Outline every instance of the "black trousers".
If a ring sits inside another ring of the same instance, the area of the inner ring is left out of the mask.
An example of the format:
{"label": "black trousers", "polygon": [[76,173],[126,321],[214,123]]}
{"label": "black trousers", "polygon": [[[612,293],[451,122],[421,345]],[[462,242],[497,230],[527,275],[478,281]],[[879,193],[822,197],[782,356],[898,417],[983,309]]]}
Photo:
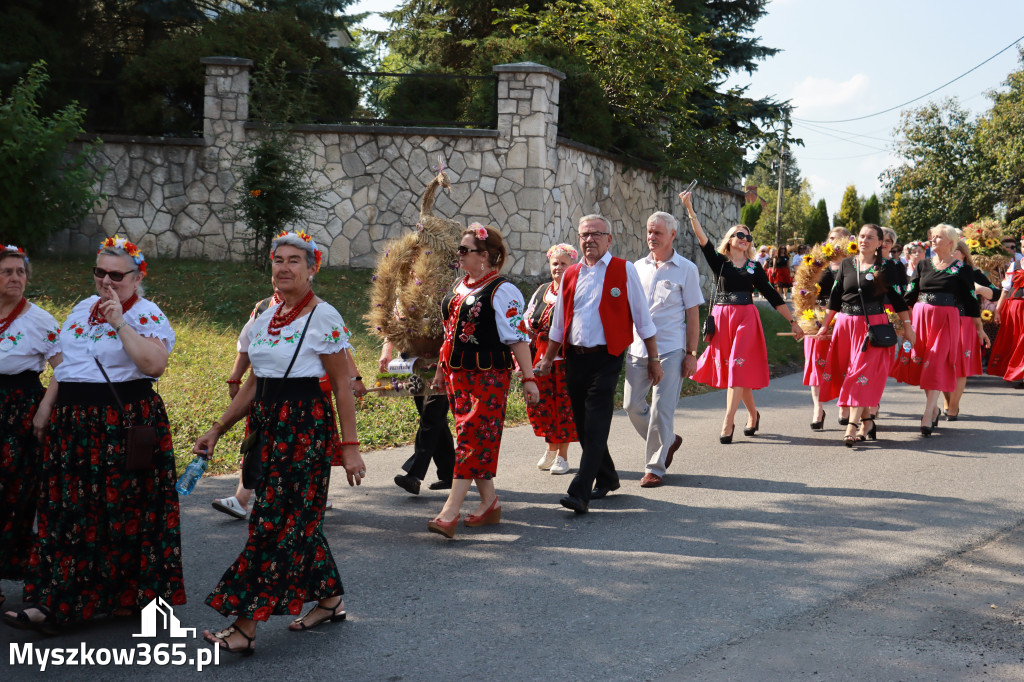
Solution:
{"label": "black trousers", "polygon": [[569,486],[568,494],[588,502],[595,484],[600,487],[615,488],[619,486],[619,478],[607,444],[613,410],[616,385],[623,365],[624,353],[616,356],[603,351],[578,355],[570,351],[565,354],[566,385],[574,416],[574,420],[582,448],[582,455],[578,472]]}
{"label": "black trousers", "polygon": [[454,441],[449,428],[447,416],[449,411],[448,395],[441,393],[425,397],[415,396],[414,400],[420,416],[420,423],[416,434],[413,454],[401,467],[410,475],[422,481],[427,473],[432,458],[436,466],[438,478],[444,481],[452,481],[455,458]]}

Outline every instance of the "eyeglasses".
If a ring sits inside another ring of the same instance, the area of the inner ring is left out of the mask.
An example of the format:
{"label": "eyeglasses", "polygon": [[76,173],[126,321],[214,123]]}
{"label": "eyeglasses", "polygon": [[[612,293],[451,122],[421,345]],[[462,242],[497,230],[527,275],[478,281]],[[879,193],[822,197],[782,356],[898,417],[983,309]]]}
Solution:
{"label": "eyeglasses", "polygon": [[588,232],[586,233],[579,233],[579,237],[581,241],[594,240],[602,236],[610,235],[610,232]]}
{"label": "eyeglasses", "polygon": [[487,250],[483,249],[470,249],[462,245],[457,246],[457,251],[459,255],[464,256],[470,253],[483,253]]}
{"label": "eyeglasses", "polygon": [[121,282],[126,275],[127,275],[137,271],[133,270],[126,272],[112,271],[108,271],[98,267],[93,267],[92,272],[97,279],[103,279],[109,276],[110,280],[114,282]]}
{"label": "eyeglasses", "polygon": [[733,235],[735,239],[742,241],[752,242],[752,236],[742,232],[738,232]]}

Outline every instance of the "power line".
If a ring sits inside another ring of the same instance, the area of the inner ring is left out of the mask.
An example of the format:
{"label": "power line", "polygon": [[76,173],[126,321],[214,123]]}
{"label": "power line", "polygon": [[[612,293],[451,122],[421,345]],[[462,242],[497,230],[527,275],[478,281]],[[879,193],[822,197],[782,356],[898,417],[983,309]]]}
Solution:
{"label": "power line", "polygon": [[872,114],[847,119],[833,120],[821,120],[801,119],[793,116],[792,120],[804,123],[822,123],[826,124],[835,123],[844,123],[862,120],[871,118],[897,110],[931,95],[941,90],[976,70],[1017,44],[1024,39],[1023,35],[993,55],[962,74],[940,86],[920,96],[898,105]]}
{"label": "power line", "polygon": [[[889,143],[893,140],[890,138],[886,139],[852,133],[848,133],[841,131],[836,131],[842,134],[835,134],[819,127],[808,124],[800,124],[807,127],[811,133],[835,138],[852,144],[856,144],[877,150],[879,147],[856,141],[852,138],[859,137]],[[842,136],[847,134],[849,137]],[[878,151],[885,151],[880,149]]]}

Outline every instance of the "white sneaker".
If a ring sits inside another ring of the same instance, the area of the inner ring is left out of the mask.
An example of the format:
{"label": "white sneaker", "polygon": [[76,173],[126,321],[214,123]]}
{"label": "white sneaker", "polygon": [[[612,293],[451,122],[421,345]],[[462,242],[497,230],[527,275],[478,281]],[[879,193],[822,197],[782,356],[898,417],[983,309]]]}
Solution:
{"label": "white sneaker", "polygon": [[550,473],[557,475],[569,473],[570,469],[567,459],[559,456],[557,456],[554,462],[550,467]]}
{"label": "white sneaker", "polygon": [[547,450],[537,463],[537,467],[541,470],[545,471],[550,469],[557,456],[557,450],[553,451]]}
{"label": "white sneaker", "polygon": [[333,508],[333,504],[331,500],[329,498],[325,503],[325,510],[329,510]]}
{"label": "white sneaker", "polygon": [[235,496],[232,496],[227,498],[217,499],[212,502],[213,508],[237,519],[246,519],[248,512],[239,502]]}

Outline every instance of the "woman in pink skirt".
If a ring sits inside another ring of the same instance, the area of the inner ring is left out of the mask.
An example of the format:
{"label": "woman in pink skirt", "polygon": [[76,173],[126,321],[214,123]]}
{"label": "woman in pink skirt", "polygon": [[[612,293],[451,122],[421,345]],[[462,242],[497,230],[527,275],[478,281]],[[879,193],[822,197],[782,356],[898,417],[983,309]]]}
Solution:
{"label": "woman in pink skirt", "polygon": [[838,397],[838,405],[850,407],[849,423],[843,441],[848,448],[858,441],[877,437],[871,410],[880,403],[894,355],[892,347],[877,347],[867,341],[868,325],[889,325],[889,319],[883,307],[887,297],[904,323],[904,337],[913,344],[915,340],[913,328],[910,323],[907,303],[895,293],[894,284],[899,281],[899,265],[883,259],[881,248],[883,237],[882,228],[873,224],[865,224],[858,235],[858,257],[848,259],[841,264],[829,300],[829,308],[819,335],[826,335],[833,318],[837,318],[821,387],[821,400],[826,402]]}
{"label": "woman in pink skirt", "polygon": [[963,361],[958,306],[963,306],[966,317],[971,317],[980,345],[988,348],[989,340],[982,327],[979,304],[974,292],[973,270],[953,254],[959,239],[956,228],[941,223],[929,231],[933,256],[919,263],[908,288],[905,301],[913,307],[913,321],[918,339],[912,354],[911,370],[913,382],[926,391],[926,405],[920,428],[923,436],[930,436],[938,423],[940,393],[956,391],[958,367]]}
{"label": "woman in pink skirt", "polygon": [[[814,418],[810,425],[812,430],[820,430],[824,428],[825,412],[820,400],[820,389],[821,379],[827,359],[831,336],[830,332],[823,335],[808,335],[804,337],[804,348],[805,364],[802,384],[810,388],[813,404]],[[819,281],[818,305],[823,308],[827,307],[829,296],[835,281],[835,276],[842,259],[842,254],[837,253]],[[827,243],[834,245],[843,244],[851,237],[850,232],[844,227],[835,227],[828,234]],[[848,424],[848,408],[842,408],[839,424],[844,425]]]}
{"label": "woman in pink skirt", "polygon": [[[993,345],[987,369],[988,375],[1001,376],[1007,381],[1016,382],[1024,382],[1024,265],[1024,261],[1011,261],[1002,283],[1002,292],[995,313],[995,322],[1000,325],[999,332]],[[1024,383],[1017,387],[1022,388]]]}
{"label": "woman in pink skirt", "polygon": [[753,397],[753,390],[767,387],[769,380],[766,345],[759,313],[751,297],[755,289],[789,321],[798,342],[804,335],[784,300],[773,288],[764,270],[756,260],[750,230],[743,224],[732,226],[715,250],[701,227],[692,206],[690,192],[684,192],[679,195],[687,210],[692,228],[706,260],[717,280],[713,314],[716,329],[699,361],[693,380],[717,388],[727,388],[727,409],[719,441],[724,444],[731,443],[735,428],[734,419],[741,400],[748,410],[748,421],[743,434],[753,436],[759,428],[759,415]]}

